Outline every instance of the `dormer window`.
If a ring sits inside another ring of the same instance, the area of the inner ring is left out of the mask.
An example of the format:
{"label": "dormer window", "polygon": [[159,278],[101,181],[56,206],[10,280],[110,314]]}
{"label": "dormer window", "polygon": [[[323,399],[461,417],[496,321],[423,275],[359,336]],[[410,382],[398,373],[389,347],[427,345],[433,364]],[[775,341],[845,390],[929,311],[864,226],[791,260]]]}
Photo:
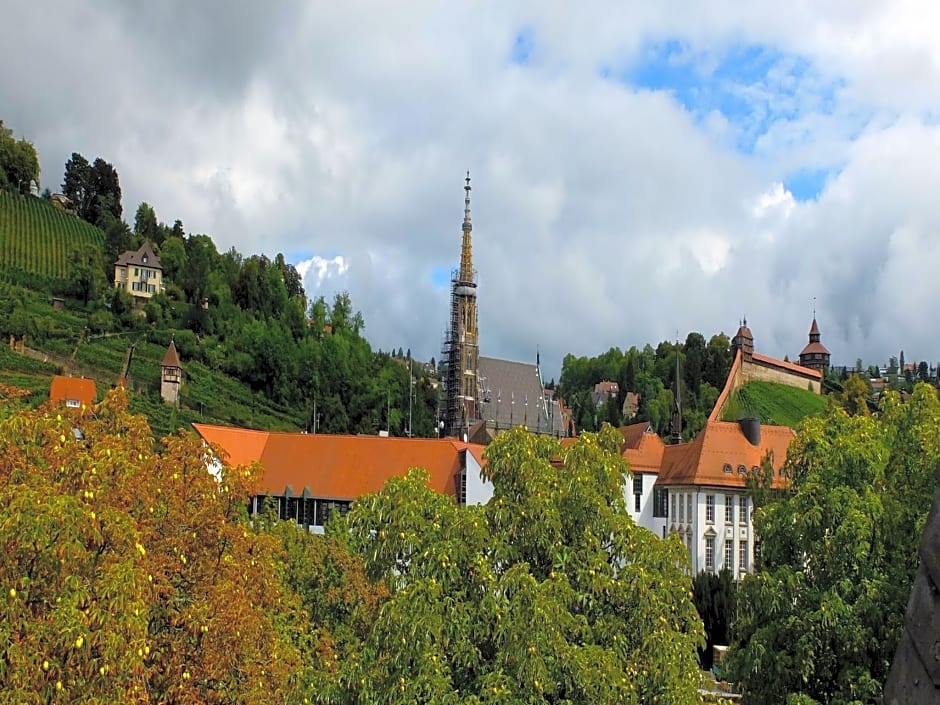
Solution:
{"label": "dormer window", "polygon": [[745,465],[742,464],[737,467],[738,474],[742,475],[746,475],[747,474],[747,470]]}
{"label": "dormer window", "polygon": [[144,254],[142,260],[145,265],[148,261],[148,256]]}
{"label": "dormer window", "polygon": [[726,473],[732,473],[732,468],[731,464],[727,463],[723,465],[723,471]]}

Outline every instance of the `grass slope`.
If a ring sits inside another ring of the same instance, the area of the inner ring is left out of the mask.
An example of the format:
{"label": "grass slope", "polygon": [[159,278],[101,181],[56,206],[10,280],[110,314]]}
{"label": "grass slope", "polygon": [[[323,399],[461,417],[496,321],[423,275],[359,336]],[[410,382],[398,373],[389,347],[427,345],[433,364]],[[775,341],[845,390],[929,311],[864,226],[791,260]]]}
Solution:
{"label": "grass slope", "polygon": [[738,389],[727,402],[722,413],[722,420],[737,420],[745,416],[756,416],[765,424],[788,426],[795,429],[805,417],[822,413],[826,402],[826,397],[800,388],[762,381],[755,381],[747,383]]}
{"label": "grass slope", "polygon": [[69,257],[74,248],[89,242],[100,248],[103,244],[104,236],[98,228],[38,197],[26,196],[0,191],[0,272],[7,278],[18,282],[32,284],[37,280],[53,283],[61,282],[67,277]]}

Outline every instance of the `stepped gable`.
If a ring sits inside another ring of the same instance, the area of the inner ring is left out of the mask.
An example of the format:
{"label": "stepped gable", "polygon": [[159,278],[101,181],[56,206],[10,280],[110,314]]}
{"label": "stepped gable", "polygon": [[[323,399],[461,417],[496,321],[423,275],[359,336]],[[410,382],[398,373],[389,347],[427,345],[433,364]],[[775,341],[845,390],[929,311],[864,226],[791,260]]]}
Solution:
{"label": "stepped gable", "polygon": [[785,426],[759,425],[760,437],[757,445],[751,444],[739,423],[709,420],[694,440],[688,443],[664,447],[662,464],[657,485],[690,485],[743,488],[748,475],[754,467],[760,467],[762,461],[769,452],[773,455],[773,487],[783,487],[787,480],[781,477],[779,472],[787,457],[787,449],[796,432]]}
{"label": "stepped gable", "polygon": [[266,432],[203,424],[193,424],[196,431],[207,442],[222,449],[230,466],[258,461],[264,468],[261,491],[273,495],[284,495],[288,489],[295,497],[305,492],[320,498],[350,500],[365,494],[380,492],[391,477],[404,477],[411,467],[424,467],[430,474],[429,487],[440,493],[455,496],[457,491],[455,479],[462,466],[461,452],[467,451],[482,466],[482,447],[450,439],[398,438],[363,436]]}

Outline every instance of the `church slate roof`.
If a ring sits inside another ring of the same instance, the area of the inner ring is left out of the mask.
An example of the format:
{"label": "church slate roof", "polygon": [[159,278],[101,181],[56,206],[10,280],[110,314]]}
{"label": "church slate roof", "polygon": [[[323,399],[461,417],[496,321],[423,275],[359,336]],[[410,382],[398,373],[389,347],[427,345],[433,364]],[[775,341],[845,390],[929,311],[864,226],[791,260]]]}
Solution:
{"label": "church slate roof", "polygon": [[478,362],[478,376],[483,392],[481,414],[488,427],[503,429],[524,424],[531,432],[564,435],[564,422],[556,403],[546,399],[538,367],[534,364],[480,356]]}

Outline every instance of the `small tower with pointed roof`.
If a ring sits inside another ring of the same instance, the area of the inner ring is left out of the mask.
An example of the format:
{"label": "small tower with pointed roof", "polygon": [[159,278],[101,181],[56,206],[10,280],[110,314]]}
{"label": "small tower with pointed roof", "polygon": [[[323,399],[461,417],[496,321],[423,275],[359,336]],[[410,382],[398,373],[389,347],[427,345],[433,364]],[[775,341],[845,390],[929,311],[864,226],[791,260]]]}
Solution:
{"label": "small tower with pointed roof", "polygon": [[816,370],[824,375],[830,364],[830,353],[826,347],[820,342],[821,337],[814,310],[813,318],[809,334],[809,342],[799,354],[799,364],[804,367]]}
{"label": "small tower with pointed roof", "polygon": [[732,340],[732,354],[736,353],[740,349],[742,353],[742,361],[749,362],[752,358],[754,350],[754,340],[751,332],[747,325],[747,320],[745,316],[741,322],[738,330]]}
{"label": "small tower with pointed roof", "polygon": [[175,346],[175,342],[172,339],[162,361],[161,380],[161,396],[164,402],[179,407],[180,399],[180,390],[182,379],[182,373],[181,364],[177,350]]}

